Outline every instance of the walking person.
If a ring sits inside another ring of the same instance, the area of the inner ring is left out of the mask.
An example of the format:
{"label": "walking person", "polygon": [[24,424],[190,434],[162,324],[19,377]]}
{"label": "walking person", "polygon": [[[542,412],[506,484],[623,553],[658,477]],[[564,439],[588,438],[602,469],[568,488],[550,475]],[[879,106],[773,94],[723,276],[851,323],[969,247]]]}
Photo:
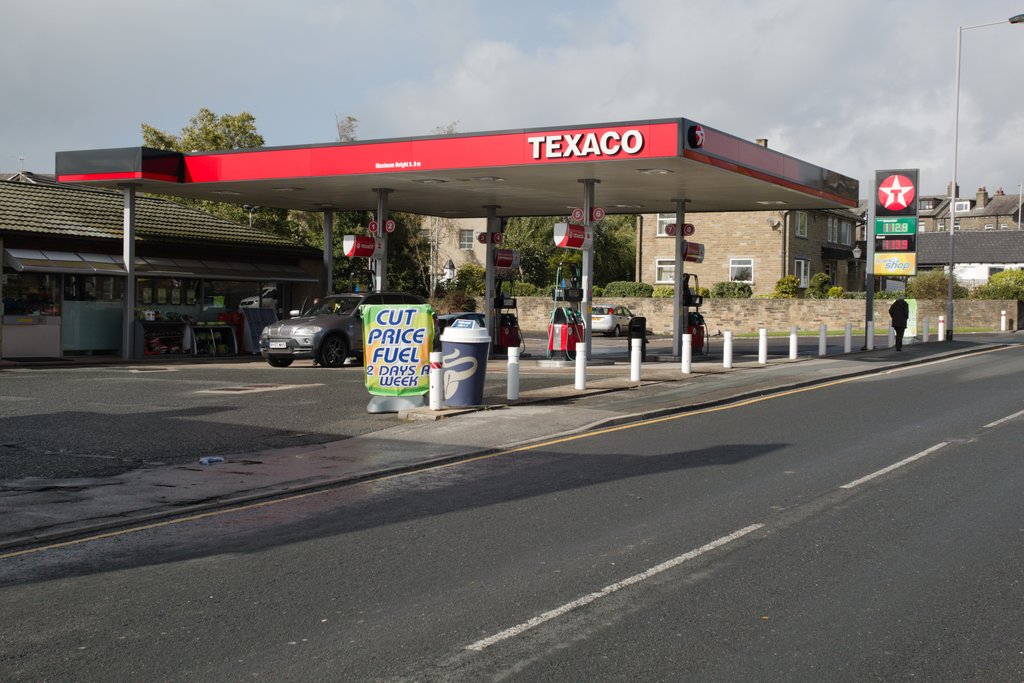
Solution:
{"label": "walking person", "polygon": [[903,294],[889,307],[889,314],[891,318],[891,323],[895,333],[895,343],[897,351],[901,351],[905,331],[908,323],[909,313],[909,307]]}

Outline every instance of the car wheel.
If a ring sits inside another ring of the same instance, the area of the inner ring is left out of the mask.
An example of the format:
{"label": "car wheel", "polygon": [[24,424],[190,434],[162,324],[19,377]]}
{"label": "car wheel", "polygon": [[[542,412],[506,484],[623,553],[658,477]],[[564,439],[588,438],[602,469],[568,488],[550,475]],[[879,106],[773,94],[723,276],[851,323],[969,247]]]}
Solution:
{"label": "car wheel", "polygon": [[317,359],[320,365],[329,368],[337,368],[343,365],[348,355],[348,347],[345,339],[337,335],[328,336],[322,343]]}
{"label": "car wheel", "polygon": [[288,367],[292,364],[294,359],[288,358],[268,358],[267,361],[272,367],[279,368],[283,368]]}
{"label": "car wheel", "polygon": [[611,336],[616,337],[622,336],[621,335],[621,329],[619,325],[615,325],[615,326],[611,333]]}

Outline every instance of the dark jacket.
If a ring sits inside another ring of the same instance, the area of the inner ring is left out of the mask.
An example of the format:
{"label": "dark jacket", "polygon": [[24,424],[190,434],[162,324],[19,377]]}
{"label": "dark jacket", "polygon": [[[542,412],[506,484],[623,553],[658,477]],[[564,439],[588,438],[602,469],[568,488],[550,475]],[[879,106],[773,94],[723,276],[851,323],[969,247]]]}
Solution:
{"label": "dark jacket", "polygon": [[904,299],[898,299],[889,307],[889,314],[891,318],[893,327],[900,328],[906,328],[908,323],[909,313],[909,307],[907,303]]}

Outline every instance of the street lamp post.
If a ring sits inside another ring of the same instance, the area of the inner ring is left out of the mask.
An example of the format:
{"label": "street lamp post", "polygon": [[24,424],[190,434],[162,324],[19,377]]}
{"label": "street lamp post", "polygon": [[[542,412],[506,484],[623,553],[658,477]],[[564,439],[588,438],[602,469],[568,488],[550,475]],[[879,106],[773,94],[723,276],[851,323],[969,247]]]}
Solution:
{"label": "street lamp post", "polygon": [[[955,107],[953,163],[952,184],[950,188],[948,282],[948,293],[946,311],[946,338],[950,341],[953,337],[953,317],[954,243],[957,189],[958,141],[960,88],[962,34],[966,30],[1001,25],[1005,21],[999,21],[958,27],[956,50],[957,50],[955,83]],[[1009,24],[1017,24],[1024,23],[1024,14],[1017,14],[1008,19]]]}

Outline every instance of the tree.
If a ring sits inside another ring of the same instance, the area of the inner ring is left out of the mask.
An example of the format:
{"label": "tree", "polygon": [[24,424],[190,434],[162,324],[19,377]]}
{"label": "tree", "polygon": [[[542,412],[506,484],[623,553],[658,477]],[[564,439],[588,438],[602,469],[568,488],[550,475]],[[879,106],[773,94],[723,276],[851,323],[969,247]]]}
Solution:
{"label": "tree", "polygon": [[[207,108],[201,108],[185,127],[177,135],[160,130],[146,123],[141,124],[144,145],[150,147],[181,152],[260,148],[264,145],[264,138],[257,131],[254,117],[248,112],[218,115]],[[288,211],[281,209],[257,208],[249,212],[241,205],[175,197],[170,197],[174,201],[220,217],[234,223],[247,223],[251,217],[253,226],[284,236],[291,236],[294,230],[289,227]]]}

